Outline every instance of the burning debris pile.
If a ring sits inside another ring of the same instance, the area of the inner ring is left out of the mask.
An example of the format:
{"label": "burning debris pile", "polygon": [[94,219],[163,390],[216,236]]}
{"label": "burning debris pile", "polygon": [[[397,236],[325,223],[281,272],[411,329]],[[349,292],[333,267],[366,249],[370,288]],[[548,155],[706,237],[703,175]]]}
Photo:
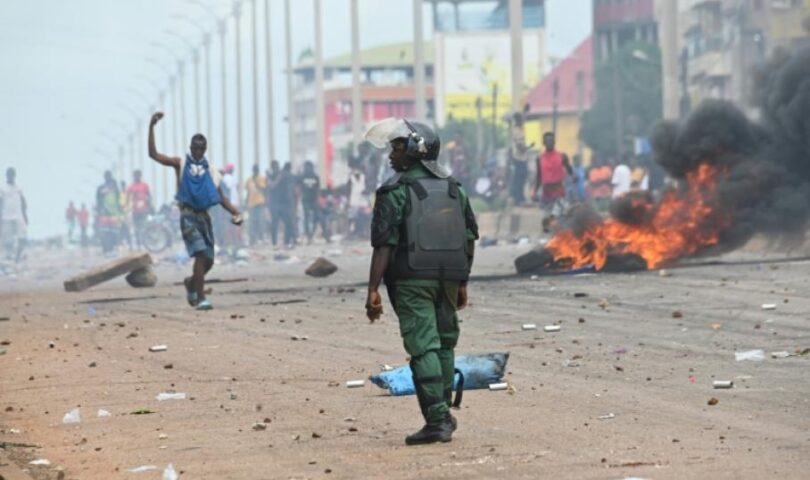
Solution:
{"label": "burning debris pile", "polygon": [[654,159],[678,183],[654,201],[648,194],[634,193],[616,200],[611,207],[611,218],[606,220],[585,206],[571,211],[555,235],[542,250],[536,250],[517,259],[515,265],[521,273],[590,267],[598,271],[637,270],[656,268],[681,258],[703,253],[729,251],[742,245],[758,232],[794,239],[803,238],[810,216],[810,63],[810,48],[793,54],[777,53],[755,76],[755,96],[760,112],[760,122],[751,122],[734,104],[715,100],[705,102],[682,123],[662,122],[653,134]]}

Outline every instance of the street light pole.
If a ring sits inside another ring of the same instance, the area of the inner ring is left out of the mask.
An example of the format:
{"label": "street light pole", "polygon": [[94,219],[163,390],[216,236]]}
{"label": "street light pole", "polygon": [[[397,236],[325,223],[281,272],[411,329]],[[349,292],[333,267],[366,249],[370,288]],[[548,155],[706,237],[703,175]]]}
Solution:
{"label": "street light pole", "polygon": [[316,138],[317,153],[321,176],[326,179],[326,183],[330,184],[331,172],[327,171],[326,144],[325,108],[324,91],[324,71],[322,41],[322,4],[321,0],[314,0],[314,11],[315,23],[314,27],[315,39],[315,91],[316,125],[315,140]]}
{"label": "street light pole", "polygon": [[296,144],[296,113],[293,83],[293,71],[291,21],[291,15],[290,0],[285,0],[285,57],[286,81],[288,110],[287,114],[289,142],[289,161],[294,163],[294,160],[297,149]]}
{"label": "street light pole", "polygon": [[241,93],[241,41],[240,36],[241,2],[235,1],[233,9],[233,15],[235,20],[236,58],[236,89],[237,139],[237,157],[238,179],[238,184],[241,188],[241,183],[244,176],[243,149],[242,138],[242,116]]}
{"label": "street light pole", "polygon": [[222,148],[222,162],[227,162],[227,141],[228,137],[227,118],[227,84],[226,80],[227,74],[226,49],[226,28],[227,24],[225,20],[220,20],[218,30],[220,42],[221,58],[221,104],[222,126],[222,136],[221,140]]}
{"label": "street light pole", "polygon": [[359,23],[358,0],[351,0],[351,46],[352,68],[352,133],[354,154],[358,154],[358,147],[362,140],[362,125],[363,121],[361,81],[361,66],[359,32]]}
{"label": "street light pole", "polygon": [[413,0],[414,30],[414,84],[416,91],[414,96],[415,100],[415,117],[420,120],[425,120],[427,115],[426,100],[426,94],[425,90],[426,86],[425,73],[424,44],[423,19],[423,0]]}
{"label": "street light pole", "polygon": [[265,0],[265,49],[267,101],[267,119],[268,125],[267,129],[268,139],[268,162],[271,162],[275,156],[274,150],[275,142],[275,127],[273,107],[274,99],[274,93],[272,71],[271,31],[270,26],[271,17],[270,12],[270,0]]}
{"label": "street light pole", "polygon": [[257,0],[251,0],[251,13],[252,47],[251,57],[252,61],[252,78],[253,109],[254,165],[259,165],[260,156],[259,147],[259,113],[258,90],[258,62],[257,58],[258,53],[257,42]]}
{"label": "street light pole", "polygon": [[513,113],[518,113],[523,111],[523,83],[524,79],[523,56],[523,19],[522,0],[509,0],[509,16],[511,47],[511,67],[512,83],[511,87],[512,101],[512,109]]}

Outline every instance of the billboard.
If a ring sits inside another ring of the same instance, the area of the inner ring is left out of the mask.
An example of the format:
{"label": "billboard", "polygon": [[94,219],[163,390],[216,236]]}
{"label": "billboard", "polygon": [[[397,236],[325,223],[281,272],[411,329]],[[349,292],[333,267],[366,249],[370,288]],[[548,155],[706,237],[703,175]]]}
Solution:
{"label": "billboard", "polygon": [[[497,116],[508,114],[511,107],[511,43],[508,29],[493,31],[438,33],[434,37],[435,116],[437,123],[443,125],[450,116],[458,119],[477,118],[476,102],[480,98],[483,104],[482,113],[486,119],[493,115],[493,92],[497,86]],[[523,31],[524,81],[524,91],[519,93],[524,96],[539,81],[546,69],[545,33],[543,28]]]}

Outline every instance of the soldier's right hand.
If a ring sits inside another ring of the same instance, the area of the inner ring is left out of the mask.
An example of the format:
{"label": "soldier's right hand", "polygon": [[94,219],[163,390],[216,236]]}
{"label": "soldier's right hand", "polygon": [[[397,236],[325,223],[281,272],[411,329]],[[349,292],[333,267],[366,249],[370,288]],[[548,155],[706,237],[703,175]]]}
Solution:
{"label": "soldier's right hand", "polygon": [[377,291],[369,291],[366,304],[365,306],[368,319],[373,323],[375,321],[380,318],[380,317],[383,312],[382,299],[380,295]]}
{"label": "soldier's right hand", "polygon": [[163,112],[157,112],[152,115],[150,122],[150,126],[153,126],[159,122],[163,117],[164,116]]}

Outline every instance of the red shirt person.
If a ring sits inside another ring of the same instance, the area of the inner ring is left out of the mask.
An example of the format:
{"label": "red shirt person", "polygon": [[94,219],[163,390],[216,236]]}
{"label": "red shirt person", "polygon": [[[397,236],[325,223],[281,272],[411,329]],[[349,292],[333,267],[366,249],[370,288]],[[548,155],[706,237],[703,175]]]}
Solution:
{"label": "red shirt person", "polygon": [[564,183],[567,175],[573,175],[574,173],[567,155],[554,149],[556,140],[553,133],[549,132],[544,134],[543,141],[546,150],[537,158],[537,177],[534,194],[536,199],[538,192],[542,186],[542,195],[541,202],[546,203],[565,198],[566,194]]}

